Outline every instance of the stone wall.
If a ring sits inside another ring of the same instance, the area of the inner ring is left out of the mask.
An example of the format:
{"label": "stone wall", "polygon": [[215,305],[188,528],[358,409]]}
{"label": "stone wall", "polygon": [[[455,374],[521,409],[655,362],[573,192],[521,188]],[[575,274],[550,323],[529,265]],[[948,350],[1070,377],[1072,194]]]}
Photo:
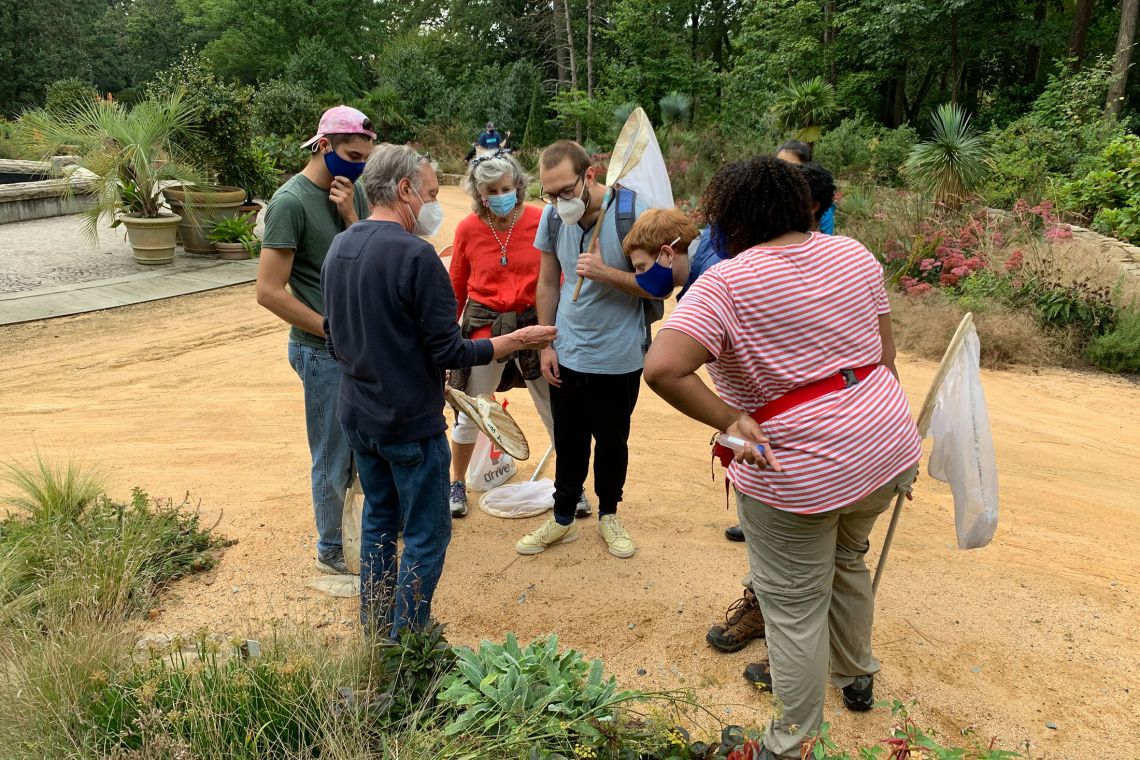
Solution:
{"label": "stone wall", "polygon": [[57,176],[61,169],[75,163],[74,157],[56,157],[49,162],[0,160],[0,172],[24,174],[41,174],[51,178],[40,181],[5,184],[0,184],[0,224],[79,213],[91,207],[93,200],[89,194],[92,184],[89,178]]}

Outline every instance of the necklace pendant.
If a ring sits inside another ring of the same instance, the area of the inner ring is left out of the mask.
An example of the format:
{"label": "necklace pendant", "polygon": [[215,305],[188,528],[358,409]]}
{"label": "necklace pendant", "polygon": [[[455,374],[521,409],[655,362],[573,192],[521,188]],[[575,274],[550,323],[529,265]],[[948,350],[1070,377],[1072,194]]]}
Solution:
{"label": "necklace pendant", "polygon": [[505,267],[508,263],[507,255],[504,252],[501,256],[500,260],[500,264]]}

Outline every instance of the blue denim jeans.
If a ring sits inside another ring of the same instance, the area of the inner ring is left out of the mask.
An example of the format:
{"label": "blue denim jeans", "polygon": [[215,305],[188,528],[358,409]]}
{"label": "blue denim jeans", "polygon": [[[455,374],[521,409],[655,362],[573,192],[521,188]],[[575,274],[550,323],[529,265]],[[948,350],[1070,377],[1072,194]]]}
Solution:
{"label": "blue denim jeans", "polygon": [[[442,572],[452,528],[448,497],[450,454],[446,434],[440,434],[408,443],[382,444],[353,427],[344,426],[345,434],[353,450],[365,499],[362,518],[361,551],[361,622],[367,634],[388,633],[394,640],[403,628],[423,629],[429,624],[432,599]],[[397,560],[397,531],[403,523],[403,553]]]}
{"label": "blue denim jeans", "polygon": [[311,476],[312,501],[318,537],[317,550],[320,556],[342,548],[341,525],[345,495],[350,483],[352,452],[337,417],[340,376],[338,365],[327,350],[307,346],[291,340],[288,345],[289,362],[303,383],[307,437],[312,461]]}

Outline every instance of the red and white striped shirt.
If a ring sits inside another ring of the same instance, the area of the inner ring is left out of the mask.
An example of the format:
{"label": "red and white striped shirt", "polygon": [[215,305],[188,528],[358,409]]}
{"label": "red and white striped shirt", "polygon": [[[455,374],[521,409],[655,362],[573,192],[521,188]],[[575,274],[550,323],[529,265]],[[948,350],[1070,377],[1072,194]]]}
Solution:
{"label": "red and white striped shirt", "polygon": [[[843,369],[878,364],[883,356],[877,317],[890,312],[880,264],[864,246],[853,239],[814,233],[804,243],[775,247],[755,247],[717,265],[697,279],[664,325],[696,339],[713,357],[708,369],[719,396],[733,407],[750,413],[793,389],[836,374]],[[733,462],[727,475],[738,490],[774,508],[805,514],[830,511],[856,502],[920,461],[921,443],[904,391],[890,370],[881,366],[860,383],[793,408],[764,423],[762,427],[785,471],[784,475]]]}

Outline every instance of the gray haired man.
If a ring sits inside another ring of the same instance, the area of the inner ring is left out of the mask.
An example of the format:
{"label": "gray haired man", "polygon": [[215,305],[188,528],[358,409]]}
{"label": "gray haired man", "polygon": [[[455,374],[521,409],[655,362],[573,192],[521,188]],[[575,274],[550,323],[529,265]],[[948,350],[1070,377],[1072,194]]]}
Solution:
{"label": "gray haired man", "polygon": [[[429,161],[407,146],[383,144],[376,147],[361,178],[371,215],[336,237],[326,259],[321,278],[325,307],[324,330],[329,350],[341,370],[338,416],[354,454],[365,496],[361,542],[361,622],[370,634],[387,633],[394,639],[405,626],[421,629],[429,624],[433,594],[441,575],[452,528],[448,492],[449,450],[443,413],[445,370],[482,365],[521,350],[545,347],[555,336],[555,327],[530,326],[492,339],[464,340],[456,320],[457,304],[448,275],[432,246],[417,236],[436,234],[442,222],[438,179]],[[397,530],[403,524],[403,556],[396,558]]]}

